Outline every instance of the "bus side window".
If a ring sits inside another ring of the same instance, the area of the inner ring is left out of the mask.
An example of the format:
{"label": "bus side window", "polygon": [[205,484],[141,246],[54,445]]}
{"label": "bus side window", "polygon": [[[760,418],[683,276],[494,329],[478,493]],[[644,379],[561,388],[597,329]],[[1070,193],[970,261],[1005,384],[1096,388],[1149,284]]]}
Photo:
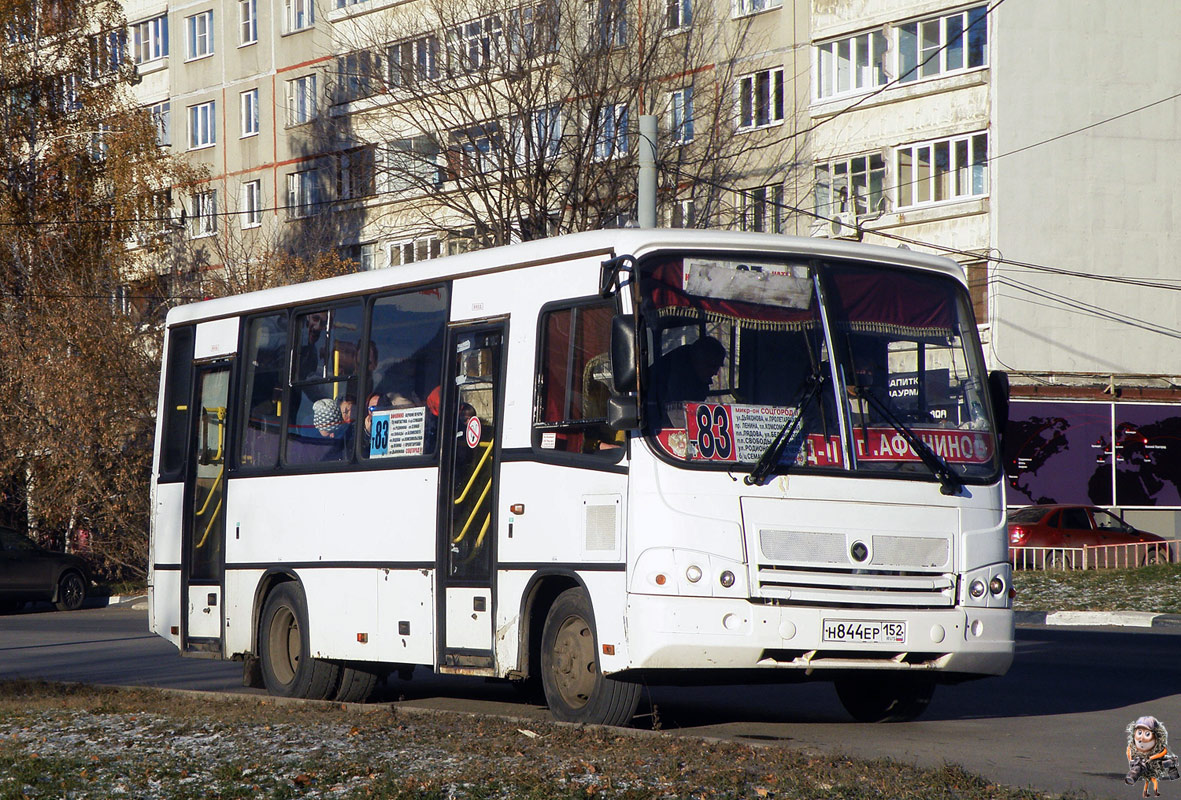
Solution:
{"label": "bus side window", "polygon": [[535,404],[533,446],[543,451],[582,454],[598,454],[616,458],[622,443],[621,436],[606,426],[607,404],[611,386],[611,367],[609,358],[611,321],[615,311],[613,303],[596,300],[566,307],[543,310],[540,319],[540,339],[538,395]]}
{"label": "bus side window", "polygon": [[189,410],[194,349],[194,327],[189,326],[170,329],[166,370],[165,396],[159,474],[160,480],[179,479],[184,472],[186,445],[188,440],[190,415]]}
{"label": "bus side window", "polygon": [[361,458],[396,460],[402,458],[435,454],[437,447],[445,332],[448,315],[448,289],[441,286],[377,298],[371,306],[367,357],[363,365],[361,406],[358,412],[361,421],[358,436],[358,453]]}
{"label": "bus side window", "polygon": [[[362,321],[362,306],[358,301],[337,307],[312,309],[295,316],[295,349],[292,359],[294,372],[288,397],[285,463],[303,464],[350,461],[357,424],[351,410],[356,404]],[[347,413],[351,421],[344,421]]]}
{"label": "bus side window", "polygon": [[239,452],[239,466],[246,468],[272,468],[278,464],[282,427],[283,390],[287,379],[287,338],[288,319],[285,312],[253,318],[247,322],[244,350],[246,365],[243,394],[245,424],[240,427],[242,437]]}

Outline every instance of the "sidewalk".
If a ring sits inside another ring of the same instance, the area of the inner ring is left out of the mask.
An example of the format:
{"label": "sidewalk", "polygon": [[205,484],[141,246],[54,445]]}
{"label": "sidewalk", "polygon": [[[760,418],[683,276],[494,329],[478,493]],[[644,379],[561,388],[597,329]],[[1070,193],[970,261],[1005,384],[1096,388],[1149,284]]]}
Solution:
{"label": "sidewalk", "polygon": [[1037,626],[1114,626],[1152,628],[1181,627],[1181,615],[1173,614],[1157,614],[1149,612],[1122,611],[1102,612],[1076,611],[1015,611],[1014,616],[1016,625]]}

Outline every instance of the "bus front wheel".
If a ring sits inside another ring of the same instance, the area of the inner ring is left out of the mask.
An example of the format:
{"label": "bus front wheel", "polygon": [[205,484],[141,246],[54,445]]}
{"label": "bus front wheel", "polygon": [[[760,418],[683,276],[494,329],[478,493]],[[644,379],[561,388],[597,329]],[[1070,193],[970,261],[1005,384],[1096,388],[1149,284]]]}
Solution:
{"label": "bus front wheel", "polygon": [[558,596],[547,615],[542,634],[541,651],[541,670],[542,684],[547,704],[554,717],[561,721],[611,725],[625,725],[632,719],[639,702],[641,690],[640,685],[620,681],[603,675],[598,662],[593,614],[589,599],[582,589],[569,589]]}
{"label": "bus front wheel", "polygon": [[935,690],[935,683],[932,677],[912,674],[867,671],[835,680],[835,687],[841,703],[856,721],[869,723],[909,721],[918,717],[928,706]]}
{"label": "bus front wheel", "polygon": [[264,683],[269,694],[278,696],[311,699],[330,699],[337,690],[340,680],[340,666],[324,660],[310,657],[308,618],[306,598],[297,583],[289,582],[276,586],[267,597],[260,623],[260,661]]}

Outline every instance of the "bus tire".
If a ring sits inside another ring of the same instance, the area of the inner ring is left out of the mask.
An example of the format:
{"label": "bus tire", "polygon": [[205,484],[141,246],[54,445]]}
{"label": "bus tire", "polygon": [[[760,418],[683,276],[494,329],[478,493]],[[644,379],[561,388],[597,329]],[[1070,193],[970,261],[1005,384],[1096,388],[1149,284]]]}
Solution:
{"label": "bus tire", "polygon": [[360,664],[346,663],[342,666],[339,685],[332,699],[339,702],[360,703],[367,701],[375,689],[378,679],[378,675],[376,671]]}
{"label": "bus tire", "polygon": [[928,706],[935,690],[935,682],[930,676],[901,673],[867,672],[836,679],[834,683],[839,698],[843,706],[856,721],[869,723],[910,721],[918,717]]}
{"label": "bus tire", "polygon": [[589,599],[582,589],[572,588],[559,595],[547,614],[541,638],[541,679],[546,702],[553,716],[559,721],[611,725],[626,725],[634,715],[640,699],[641,689],[639,685],[604,676],[599,667],[593,614]]}
{"label": "bus tire", "polygon": [[82,607],[86,597],[86,583],[82,575],[76,571],[71,570],[63,574],[59,581],[55,606],[60,611],[74,611]]}
{"label": "bus tire", "polygon": [[338,664],[310,657],[309,631],[306,598],[297,583],[288,582],[277,585],[268,595],[260,622],[259,652],[264,684],[270,695],[311,699],[330,699],[339,687],[341,669]]}

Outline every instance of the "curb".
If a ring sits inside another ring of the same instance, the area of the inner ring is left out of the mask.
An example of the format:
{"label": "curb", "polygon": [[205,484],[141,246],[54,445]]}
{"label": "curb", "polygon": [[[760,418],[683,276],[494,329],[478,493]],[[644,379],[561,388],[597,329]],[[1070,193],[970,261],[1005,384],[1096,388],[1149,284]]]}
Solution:
{"label": "curb", "polygon": [[1018,625],[1041,626],[1103,626],[1153,628],[1164,628],[1181,627],[1181,615],[1171,614],[1156,614],[1148,612],[1121,611],[1107,612],[1071,611],[1038,612],[1033,611],[1014,611],[1014,622]]}

